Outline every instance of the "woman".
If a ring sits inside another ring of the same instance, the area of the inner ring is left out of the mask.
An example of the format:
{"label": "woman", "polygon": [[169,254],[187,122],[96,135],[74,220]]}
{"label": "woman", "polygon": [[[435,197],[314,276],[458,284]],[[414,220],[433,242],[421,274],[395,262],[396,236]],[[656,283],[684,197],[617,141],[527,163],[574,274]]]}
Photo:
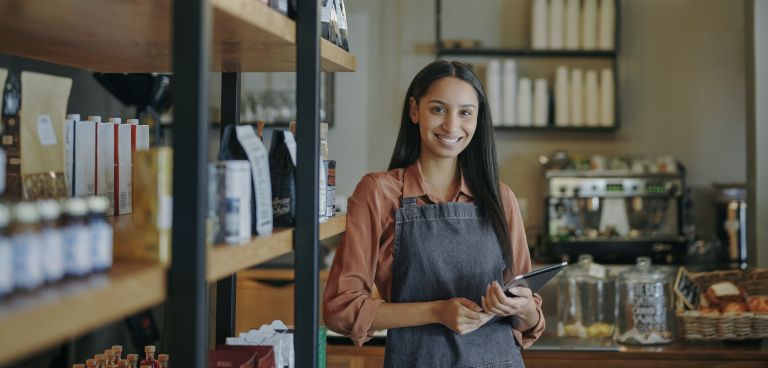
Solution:
{"label": "woman", "polygon": [[[530,271],[530,261],[522,220],[515,196],[498,178],[496,153],[489,107],[481,82],[467,66],[459,62],[437,61],[428,65],[416,75],[409,88],[404,102],[400,130],[388,172],[366,174],[362,179],[348,202],[347,231],[334,259],[325,291],[323,307],[324,319],[330,329],[349,336],[358,347],[370,339],[374,330],[388,329],[385,358],[386,367],[523,367],[519,348],[531,345],[545,329],[540,297],[524,287],[513,289],[514,297],[505,296],[500,285],[515,275]],[[374,283],[383,300],[371,296]]]}

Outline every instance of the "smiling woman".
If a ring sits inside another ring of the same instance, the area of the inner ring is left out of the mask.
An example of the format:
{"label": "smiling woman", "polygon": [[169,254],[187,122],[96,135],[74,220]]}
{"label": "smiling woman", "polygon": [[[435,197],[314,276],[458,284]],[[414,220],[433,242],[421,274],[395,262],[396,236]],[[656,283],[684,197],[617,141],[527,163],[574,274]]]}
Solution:
{"label": "smiling woman", "polygon": [[[388,171],[364,175],[348,202],[347,232],[336,254],[325,291],[323,311],[328,328],[351,337],[358,346],[368,341],[375,330],[388,329],[385,359],[385,367],[523,367],[520,349],[531,345],[544,330],[540,296],[518,287],[514,297],[506,297],[499,285],[515,275],[529,271],[531,266],[522,220],[515,196],[507,186],[499,182],[491,118],[484,89],[478,78],[465,64],[437,60],[423,68],[411,83],[404,101],[399,134]],[[370,297],[374,283],[384,300]]]}

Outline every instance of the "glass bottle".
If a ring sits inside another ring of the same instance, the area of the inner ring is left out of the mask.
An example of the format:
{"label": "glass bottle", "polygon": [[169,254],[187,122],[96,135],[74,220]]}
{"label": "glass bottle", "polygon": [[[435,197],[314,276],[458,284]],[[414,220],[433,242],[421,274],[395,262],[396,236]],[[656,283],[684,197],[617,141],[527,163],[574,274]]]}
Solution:
{"label": "glass bottle", "polygon": [[159,364],[157,360],[155,360],[154,355],[155,355],[156,347],[153,345],[147,345],[149,346],[145,346],[145,359],[140,362],[141,366],[145,365],[149,365],[153,368],[159,368]]}
{"label": "glass bottle", "polygon": [[129,363],[127,359],[122,359],[118,361],[118,368],[128,368],[130,367]]}
{"label": "glass bottle", "polygon": [[113,345],[111,349],[113,354],[114,360],[118,364],[122,359],[123,346],[121,345]]}
{"label": "glass bottle", "polygon": [[40,216],[40,234],[41,242],[44,254],[43,258],[44,262],[45,277],[47,282],[55,282],[63,278],[65,272],[64,249],[64,238],[59,222],[61,210],[59,203],[54,200],[42,200],[37,202],[37,206]]}
{"label": "glass bottle", "polygon": [[128,364],[130,368],[138,368],[138,354],[128,354],[127,357]]}
{"label": "glass bottle", "polygon": [[94,358],[96,362],[96,367],[99,368],[105,368],[105,363],[106,365],[104,354],[96,354]]}
{"label": "glass bottle", "polygon": [[91,272],[93,268],[93,261],[89,233],[86,226],[87,204],[85,200],[81,198],[68,198],[63,203],[63,224],[65,243],[65,270],[67,275],[72,276],[84,276]]}
{"label": "glass bottle", "polygon": [[21,202],[14,205],[12,212],[12,222],[10,230],[10,236],[12,247],[13,258],[14,282],[16,289],[31,290],[43,285],[44,280],[43,264],[42,260],[43,254],[38,229],[39,214],[35,205],[30,202]]}
{"label": "glass bottle", "polygon": [[0,204],[0,300],[5,295],[6,295],[13,291],[14,287],[13,258],[12,245],[7,232],[11,217],[7,206]]}
{"label": "glass bottle", "polygon": [[86,368],[96,368],[97,364],[95,359],[91,358],[93,359],[87,359],[85,364],[86,366]]}
{"label": "glass bottle", "polygon": [[159,367],[162,368],[168,368],[169,364],[169,355],[167,354],[159,354],[158,357]]}
{"label": "glass bottle", "polygon": [[105,359],[105,363],[107,366],[113,364],[114,364],[114,355],[111,349],[106,349],[104,352]]}
{"label": "glass bottle", "polygon": [[673,337],[671,291],[670,275],[653,266],[650,257],[638,257],[635,266],[622,273],[620,277],[619,288],[620,303],[617,340],[621,343],[630,344],[659,344],[672,342]]}
{"label": "glass bottle", "polygon": [[[109,202],[107,198],[100,196],[92,196],[87,199],[88,212],[87,219],[87,226],[91,241],[91,251],[93,259],[93,269],[98,272],[107,270],[112,267],[113,259],[113,228],[106,220],[106,215],[109,208]],[[118,361],[120,357],[116,354],[115,357]],[[123,346],[119,346],[121,354]]]}
{"label": "glass bottle", "polygon": [[580,256],[577,264],[567,268],[560,278],[559,286],[558,323],[558,336],[563,337],[598,338],[610,338],[614,333],[616,309],[615,304],[616,288],[614,279],[609,275],[604,266],[593,263],[593,256],[584,254]]}

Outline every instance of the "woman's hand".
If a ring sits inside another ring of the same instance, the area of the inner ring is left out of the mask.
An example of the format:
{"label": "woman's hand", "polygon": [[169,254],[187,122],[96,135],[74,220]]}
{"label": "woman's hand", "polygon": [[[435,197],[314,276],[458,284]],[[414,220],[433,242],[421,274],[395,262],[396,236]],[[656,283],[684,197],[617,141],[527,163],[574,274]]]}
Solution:
{"label": "woman's hand", "polygon": [[526,331],[536,325],[539,319],[539,315],[532,297],[532,293],[530,289],[523,287],[515,287],[510,290],[515,297],[507,297],[504,293],[501,286],[497,281],[493,281],[487,288],[486,294],[482,299],[483,309],[487,312],[502,317],[511,316],[515,316],[515,328],[519,331]]}
{"label": "woman's hand", "polygon": [[438,321],[458,334],[462,335],[467,334],[476,330],[493,317],[493,315],[488,313],[484,313],[482,308],[475,303],[465,298],[454,298],[447,300],[435,302],[435,315]]}

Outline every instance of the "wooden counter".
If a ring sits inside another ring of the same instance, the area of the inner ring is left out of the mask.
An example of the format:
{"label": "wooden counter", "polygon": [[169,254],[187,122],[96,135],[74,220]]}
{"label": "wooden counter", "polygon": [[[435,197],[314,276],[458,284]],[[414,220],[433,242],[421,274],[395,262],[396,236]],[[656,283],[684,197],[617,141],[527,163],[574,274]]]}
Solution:
{"label": "wooden counter", "polygon": [[[741,368],[768,367],[768,345],[751,342],[747,343],[698,343],[694,344],[677,343],[661,347],[630,347],[618,352],[547,350],[527,350],[522,353],[527,368],[575,368],[579,367],[598,368],[644,368],[653,367],[657,368],[700,367],[712,368],[719,367],[736,367]],[[349,345],[329,345],[327,347],[327,368],[376,368],[383,367],[384,357],[384,346],[366,346],[359,348]]]}

